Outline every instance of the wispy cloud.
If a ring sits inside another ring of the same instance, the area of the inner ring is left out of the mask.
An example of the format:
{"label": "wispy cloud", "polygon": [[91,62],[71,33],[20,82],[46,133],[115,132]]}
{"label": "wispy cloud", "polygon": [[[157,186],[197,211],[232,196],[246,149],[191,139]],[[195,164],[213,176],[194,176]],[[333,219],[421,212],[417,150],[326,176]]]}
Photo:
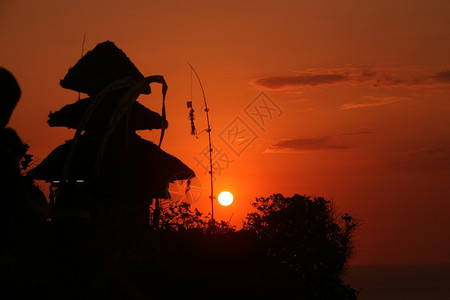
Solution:
{"label": "wispy cloud", "polygon": [[349,79],[343,74],[334,74],[297,74],[286,76],[277,76],[262,78],[256,80],[253,82],[257,85],[273,89],[277,89],[286,87],[301,86],[313,86],[326,84],[330,84],[347,81]]}
{"label": "wispy cloud", "polygon": [[407,171],[432,172],[450,172],[450,145],[434,145],[416,149],[403,153],[392,158],[388,163],[390,167]]}
{"label": "wispy cloud", "polygon": [[349,136],[360,135],[373,134],[374,132],[373,130],[365,129],[363,130],[351,131],[347,131],[335,134],[334,136]]}
{"label": "wispy cloud", "polygon": [[450,70],[446,70],[446,71],[439,72],[434,75],[433,77],[437,82],[448,83],[450,84]]}
{"label": "wispy cloud", "polygon": [[336,84],[357,84],[370,83],[373,87],[392,86],[408,86],[410,87],[428,85],[446,85],[450,84],[450,70],[445,70],[432,74],[428,74],[424,71],[402,67],[371,67],[363,66],[361,67],[349,66],[342,68],[313,69],[282,76],[269,76],[252,80],[252,84],[262,88],[275,89],[293,89],[301,87]]}
{"label": "wispy cloud", "polygon": [[358,102],[350,103],[346,103],[341,106],[341,109],[344,110],[361,108],[370,107],[381,106],[398,102],[406,100],[410,99],[409,98],[401,97],[378,97],[366,96],[368,97],[364,97],[362,101]]}
{"label": "wispy cloud", "polygon": [[290,153],[310,151],[329,150],[348,150],[354,148],[342,142],[339,138],[340,136],[355,135],[368,134],[373,132],[365,129],[360,131],[344,132],[333,135],[318,137],[299,138],[293,139],[283,139],[276,142],[266,148],[265,153]]}

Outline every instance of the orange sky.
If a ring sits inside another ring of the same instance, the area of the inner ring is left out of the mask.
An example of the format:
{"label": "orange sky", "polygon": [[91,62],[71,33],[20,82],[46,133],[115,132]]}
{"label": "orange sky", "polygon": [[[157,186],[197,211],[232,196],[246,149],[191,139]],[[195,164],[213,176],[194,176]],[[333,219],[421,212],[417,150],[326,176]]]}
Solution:
{"label": "orange sky", "polygon": [[[450,1],[398,1],[190,1],[18,1],[0,2],[0,64],[15,75],[22,89],[22,97],[9,123],[31,147],[31,151],[40,161],[55,147],[73,136],[74,132],[63,128],[49,128],[46,122],[48,113],[75,101],[78,96],[75,92],[61,88],[58,83],[81,56],[82,35],[86,34],[85,51],[106,40],[114,41],[125,52],[144,75],[162,74],[168,83],[167,110],[169,126],[162,148],[181,159],[196,172],[203,192],[196,206],[205,212],[210,208],[207,197],[209,190],[208,179],[198,161],[202,159],[202,150],[208,145],[205,132],[197,140],[189,134],[188,110],[185,103],[190,97],[191,74],[187,62],[194,65],[203,83],[211,111],[213,140],[221,159],[215,184],[216,191],[227,189],[235,195],[235,203],[228,208],[216,206],[216,217],[240,224],[255,197],[269,195],[273,193],[321,195],[333,200],[338,209],[352,213],[362,221],[357,237],[357,253],[351,262],[357,264],[450,262],[450,118]],[[206,127],[201,109],[201,93],[197,83],[193,81],[193,99],[200,131]],[[160,110],[160,87],[155,84],[152,95],[139,97],[139,101],[152,109]],[[261,120],[252,114],[256,106],[266,115]],[[240,129],[236,140],[232,141],[233,129]],[[263,110],[261,99],[274,110]],[[154,140],[158,132],[145,136]]]}

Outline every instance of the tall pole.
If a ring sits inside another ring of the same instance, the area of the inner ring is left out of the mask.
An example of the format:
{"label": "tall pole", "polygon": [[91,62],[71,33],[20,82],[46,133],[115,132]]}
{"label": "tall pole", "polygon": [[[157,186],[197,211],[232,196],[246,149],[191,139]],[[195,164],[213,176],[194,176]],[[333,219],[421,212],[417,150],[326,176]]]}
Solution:
{"label": "tall pole", "polygon": [[189,66],[196,76],[200,85],[204,102],[205,109],[207,122],[207,128],[206,130],[208,134],[209,146],[209,155],[210,165],[209,163],[210,168],[209,172],[210,176],[210,196],[209,196],[211,203],[211,219],[214,224],[214,203],[213,182],[213,171],[212,156],[213,148],[212,150],[211,134],[211,130],[209,118],[209,107],[208,109],[205,93],[199,76],[196,71],[192,65],[188,63]]}

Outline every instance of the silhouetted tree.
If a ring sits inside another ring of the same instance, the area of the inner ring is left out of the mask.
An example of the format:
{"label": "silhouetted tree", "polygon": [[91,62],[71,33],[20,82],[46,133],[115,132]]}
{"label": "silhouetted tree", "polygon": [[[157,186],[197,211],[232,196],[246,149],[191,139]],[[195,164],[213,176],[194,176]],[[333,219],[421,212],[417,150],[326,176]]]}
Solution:
{"label": "silhouetted tree", "polygon": [[26,174],[28,169],[32,164],[33,163],[34,155],[28,153],[28,151],[30,148],[30,146],[26,143],[23,144],[24,153],[22,157],[19,162],[20,167],[22,174]]}
{"label": "silhouetted tree", "polygon": [[159,228],[162,230],[171,231],[180,231],[196,229],[196,230],[208,235],[217,235],[235,232],[235,227],[224,221],[212,221],[210,214],[204,215],[197,209],[192,210],[190,204],[185,202],[177,204],[171,204],[167,207],[161,208],[159,224]]}
{"label": "silhouetted tree", "polygon": [[200,229],[204,228],[207,222],[203,216],[203,214],[196,209],[192,211],[189,203],[184,202],[177,205],[170,205],[167,207],[161,207],[160,210],[159,229],[164,230],[172,231],[176,231],[192,229]]}
{"label": "silhouetted tree", "polygon": [[280,194],[275,194],[268,197],[257,198],[253,205],[257,211],[249,214],[243,228],[256,235],[270,260],[274,261],[284,266],[284,271],[292,284],[290,288],[308,298],[345,299],[356,297],[356,291],[342,282],[341,277],[353,249],[352,238],[357,225],[353,217],[347,214],[339,217],[330,202],[321,197],[312,198],[308,196],[296,195],[292,197],[285,197]]}

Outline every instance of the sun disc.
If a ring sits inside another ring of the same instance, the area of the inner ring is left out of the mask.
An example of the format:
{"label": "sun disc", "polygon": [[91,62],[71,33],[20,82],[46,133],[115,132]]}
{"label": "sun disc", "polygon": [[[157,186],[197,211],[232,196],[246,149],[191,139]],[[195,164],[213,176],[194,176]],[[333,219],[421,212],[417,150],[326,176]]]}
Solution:
{"label": "sun disc", "polygon": [[230,192],[226,191],[224,191],[219,194],[218,199],[219,203],[223,206],[229,206],[233,201],[233,196]]}

